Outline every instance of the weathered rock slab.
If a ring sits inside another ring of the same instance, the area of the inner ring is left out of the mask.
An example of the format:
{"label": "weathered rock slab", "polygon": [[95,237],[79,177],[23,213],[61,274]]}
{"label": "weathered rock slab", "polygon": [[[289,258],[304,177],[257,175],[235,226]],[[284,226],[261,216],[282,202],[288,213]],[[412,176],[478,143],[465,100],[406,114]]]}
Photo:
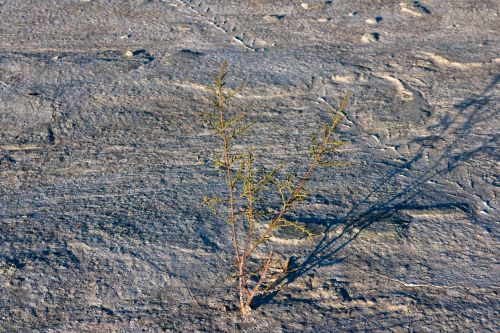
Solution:
{"label": "weathered rock slab", "polygon": [[[435,332],[495,332],[498,328],[498,222],[499,56],[498,1],[414,1],[270,1],[164,0],[104,1],[94,0],[28,1],[0,0],[0,332],[187,332],[191,331],[304,332],[354,331]],[[201,203],[202,196],[225,191],[224,180],[207,161],[219,142],[201,123],[197,113],[207,108],[207,89],[223,60],[230,61],[228,87],[244,86],[229,108],[247,112],[249,120],[256,123],[251,136],[242,138],[240,149],[251,146],[265,166],[288,162],[290,171],[300,174],[308,160],[307,141],[327,115],[326,103],[337,104],[347,92],[351,97],[346,119],[340,128],[339,137],[352,143],[338,155],[349,167],[318,170],[309,186],[318,193],[294,217],[319,233],[314,244],[281,232],[270,243],[284,255],[306,264],[285,288],[258,307],[248,319],[237,316],[235,284],[231,278],[233,259],[228,224],[213,217]]]}

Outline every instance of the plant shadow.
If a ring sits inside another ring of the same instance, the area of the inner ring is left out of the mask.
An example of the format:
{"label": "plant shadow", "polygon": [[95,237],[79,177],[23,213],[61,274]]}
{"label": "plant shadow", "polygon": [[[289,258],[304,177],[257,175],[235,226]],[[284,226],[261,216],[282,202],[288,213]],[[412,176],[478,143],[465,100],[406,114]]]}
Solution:
{"label": "plant shadow", "polygon": [[[454,105],[455,114],[451,117],[444,115],[437,125],[428,126],[427,130],[433,135],[427,137],[414,139],[408,142],[417,145],[417,149],[405,163],[388,171],[385,176],[378,180],[375,187],[349,210],[344,216],[327,221],[319,221],[326,227],[321,238],[307,256],[301,260],[295,257],[290,261],[291,271],[274,282],[270,293],[262,294],[254,299],[251,307],[256,308],[270,302],[279,294],[280,290],[307,274],[313,273],[316,268],[335,265],[342,261],[337,255],[359,236],[363,231],[377,223],[383,223],[409,211],[442,210],[458,210],[466,214],[471,221],[492,232],[491,226],[478,217],[474,204],[466,199],[462,200],[453,199],[449,201],[433,203],[447,197],[444,193],[429,194],[424,185],[434,178],[448,175],[465,162],[472,160],[482,154],[499,161],[498,146],[499,134],[476,135],[475,130],[484,123],[498,118],[499,111],[489,105],[499,101],[495,93],[500,80],[500,75],[496,75],[480,94],[471,96]],[[392,193],[385,191],[386,195],[373,204],[370,199],[376,194],[380,195],[388,184],[397,184],[396,177],[402,174],[410,177],[411,181],[398,191]],[[427,196],[433,204],[420,204],[414,202],[419,198]],[[440,145],[439,155],[430,155],[429,152]],[[343,227],[340,233],[334,234],[339,225]],[[442,141],[447,143],[442,147]]]}

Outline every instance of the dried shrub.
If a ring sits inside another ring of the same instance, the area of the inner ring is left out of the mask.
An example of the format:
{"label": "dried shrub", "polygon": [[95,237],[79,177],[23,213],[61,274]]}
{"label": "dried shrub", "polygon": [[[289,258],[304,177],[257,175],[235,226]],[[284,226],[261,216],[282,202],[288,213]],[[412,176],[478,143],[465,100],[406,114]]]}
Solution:
{"label": "dried shrub", "polygon": [[[226,196],[205,196],[204,202],[216,216],[225,219],[229,224],[235,257],[236,275],[238,281],[239,307],[243,315],[247,315],[251,310],[252,300],[261,293],[270,292],[275,287],[274,282],[291,272],[287,261],[282,262],[281,269],[270,272],[274,253],[270,249],[259,264],[256,256],[276,231],[282,228],[293,228],[313,240],[314,234],[302,223],[289,220],[286,216],[301,203],[306,204],[310,193],[306,187],[314,171],[319,167],[339,166],[339,162],[330,160],[333,153],[346,142],[332,139],[338,125],[344,118],[343,111],[347,108],[348,96],[346,96],[338,108],[329,107],[330,121],[319,126],[321,132],[312,136],[309,150],[311,158],[309,165],[302,176],[298,178],[283,172],[282,168],[267,170],[256,170],[254,153],[251,148],[243,153],[235,151],[234,146],[236,140],[252,128],[245,122],[246,114],[237,112],[227,112],[226,103],[236,96],[240,90],[225,89],[225,81],[228,63],[224,62],[210,89],[210,110],[199,113],[205,124],[220,138],[221,148],[214,153],[213,164],[220,172],[224,173],[227,186]],[[272,210],[266,205],[265,194],[274,190],[278,196],[280,208]]]}

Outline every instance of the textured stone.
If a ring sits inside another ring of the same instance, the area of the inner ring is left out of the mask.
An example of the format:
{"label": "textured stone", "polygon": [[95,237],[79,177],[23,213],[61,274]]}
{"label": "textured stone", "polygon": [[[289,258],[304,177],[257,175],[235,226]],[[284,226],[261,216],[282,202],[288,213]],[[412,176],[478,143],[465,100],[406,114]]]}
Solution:
{"label": "textured stone", "polygon": [[[219,331],[276,332],[380,331],[479,332],[496,331],[498,323],[498,171],[499,37],[496,24],[499,5],[494,1],[308,1],[268,1],[172,0],[155,1],[0,1],[0,332],[159,332]],[[243,138],[240,147],[255,146],[256,156],[269,166],[289,161],[291,171],[300,174],[307,163],[307,141],[327,115],[325,102],[335,104],[348,92],[351,98],[346,121],[340,126],[339,137],[352,143],[338,156],[350,166],[317,171],[309,187],[318,193],[294,217],[319,233],[313,244],[284,232],[273,237],[271,246],[298,263],[307,262],[283,290],[269,298],[246,319],[237,316],[235,283],[231,280],[233,260],[228,224],[213,217],[200,203],[203,196],[224,191],[223,179],[207,162],[218,141],[202,125],[196,114],[207,107],[207,89],[224,58],[230,62],[228,87],[245,86],[229,107],[246,111],[255,125],[251,136]]]}

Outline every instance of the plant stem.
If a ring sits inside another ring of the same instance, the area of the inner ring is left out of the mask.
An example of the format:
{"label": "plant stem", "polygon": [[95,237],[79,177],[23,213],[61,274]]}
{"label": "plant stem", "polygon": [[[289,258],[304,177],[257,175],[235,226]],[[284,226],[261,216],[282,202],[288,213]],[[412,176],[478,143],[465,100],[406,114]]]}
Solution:
{"label": "plant stem", "polygon": [[[293,203],[308,181],[321,159],[327,149],[331,136],[342,116],[342,112],[347,102],[347,95],[333,120],[332,124],[329,128],[328,131],[323,139],[322,146],[320,150],[314,154],[314,158],[306,172],[276,217],[271,220],[271,222],[259,240],[265,240],[275,229],[285,213],[289,210]],[[251,301],[264,281],[266,277],[272,255],[272,250],[269,255],[262,274],[261,274],[256,286],[247,298],[246,306],[250,308]],[[260,242],[256,241],[248,251],[246,246],[241,259],[244,262],[253,254]]]}
{"label": "plant stem", "polygon": [[[239,298],[240,306],[242,309],[245,303],[243,293],[246,288],[246,284],[244,270],[244,262],[240,254],[237,235],[236,224],[237,220],[236,216],[235,207],[234,190],[233,177],[231,169],[232,162],[230,156],[230,149],[223,109],[224,105],[224,98],[222,90],[222,81],[219,82],[221,83],[217,85],[216,93],[217,101],[217,108],[219,115],[219,133],[223,140],[224,160],[224,165],[226,170],[226,174],[229,194],[230,216],[230,220],[232,227],[232,242],[235,253],[238,270],[239,290]],[[221,79],[225,73],[222,70],[219,76]]]}
{"label": "plant stem", "polygon": [[252,292],[250,292],[248,296],[245,304],[243,308],[242,307],[242,312],[244,315],[248,314],[251,310],[250,306],[252,301],[254,297],[259,291],[259,290],[267,275],[270,265],[273,253],[274,252],[270,251],[265,263],[263,267],[264,268],[260,270],[260,276],[259,280],[254,288]]}
{"label": "plant stem", "polygon": [[[295,200],[297,195],[303,188],[305,184],[309,179],[311,175],[318,163],[321,157],[321,154],[316,154],[316,155],[308,170],[297,186],[293,192],[291,196],[275,218],[272,219],[271,222],[264,233],[260,238],[261,240],[266,238],[275,228],[285,213],[289,210],[291,203]],[[242,259],[243,261],[253,254],[260,242],[255,242],[249,250],[243,254]]]}

